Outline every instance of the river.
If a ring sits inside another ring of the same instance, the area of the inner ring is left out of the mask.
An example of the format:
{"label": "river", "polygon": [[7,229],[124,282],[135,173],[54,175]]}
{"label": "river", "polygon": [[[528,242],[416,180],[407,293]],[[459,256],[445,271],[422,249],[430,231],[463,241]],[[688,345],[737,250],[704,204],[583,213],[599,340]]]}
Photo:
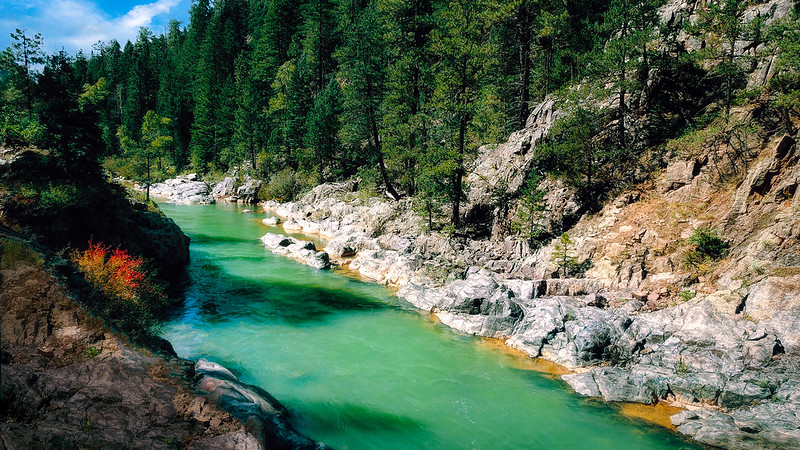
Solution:
{"label": "river", "polygon": [[244,381],[265,388],[293,412],[293,426],[301,433],[339,449],[521,449],[526,448],[625,449],[696,448],[669,430],[622,416],[617,406],[579,397],[556,377],[532,370],[532,360],[503,350],[491,341],[457,333],[400,301],[384,287],[329,271],[319,271],[267,251],[257,239],[267,231],[280,232],[259,222],[265,215],[243,214],[240,206],[227,204],[182,206],[163,204],[160,208],[192,237],[190,274],[192,281],[185,289],[185,304],[165,320],[160,334],[171,342],[179,356],[191,359],[204,357],[229,367]]}

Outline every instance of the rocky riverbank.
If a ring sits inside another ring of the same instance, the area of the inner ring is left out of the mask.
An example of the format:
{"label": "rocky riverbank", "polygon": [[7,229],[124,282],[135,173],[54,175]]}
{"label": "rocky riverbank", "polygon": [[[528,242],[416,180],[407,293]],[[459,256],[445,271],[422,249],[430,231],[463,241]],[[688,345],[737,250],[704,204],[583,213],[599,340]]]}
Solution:
{"label": "rocky riverbank", "polygon": [[[677,246],[666,246],[659,254],[638,262],[634,255],[622,259],[618,248],[636,249],[645,242],[656,246],[705,223],[651,221],[648,228],[630,220],[631,215],[648,224],[642,213],[661,215],[662,196],[632,202],[628,193],[596,215],[582,217],[572,229],[578,259],[591,258],[598,262],[581,278],[556,278],[559,267],[552,262],[553,242],[534,252],[517,239],[473,240],[424,231],[408,200],[394,203],[373,198],[365,201],[356,192],[356,182],[320,185],[296,203],[262,203],[264,209],[279,217],[287,231],[319,234],[328,238],[324,250],[335,264],[345,265],[378,282],[399,287],[398,296],[420,309],[434,313],[446,325],[466,333],[502,339],[507,345],[572,369],[574,373],[562,377],[577,393],[610,401],[653,403],[664,400],[687,409],[671,418],[679,432],[705,444],[734,448],[796,447],[800,445],[800,280],[790,267],[744,281],[706,273],[701,281],[689,285],[682,270],[656,271],[681,257]],[[734,246],[729,259],[720,263],[720,268],[741,267],[745,253],[749,261],[766,256]],[[774,158],[773,149],[784,144],[765,143],[764,158]],[[773,178],[779,187],[793,176],[793,164],[789,173]],[[710,174],[700,170],[687,185],[698,184]],[[605,272],[613,257],[619,262],[611,277]],[[691,295],[677,295],[683,286],[692,286]],[[664,173],[664,185],[674,174],[672,167]],[[786,227],[780,220],[765,226],[775,228]],[[737,196],[734,191],[726,201],[735,205]],[[772,247],[769,251],[787,253],[786,249]],[[750,247],[753,236],[739,244]],[[670,197],[674,183],[662,195]],[[266,240],[279,240],[270,234]]]}
{"label": "rocky riverbank", "polygon": [[168,355],[157,355],[133,346],[79,306],[58,274],[44,268],[47,264],[39,254],[10,239],[0,239],[0,319],[2,323],[2,365],[0,447],[9,449],[69,447],[96,448],[171,448],[180,447],[205,449],[324,448],[294,432],[286,422],[286,409],[262,389],[240,383],[226,368],[202,360],[194,363]]}

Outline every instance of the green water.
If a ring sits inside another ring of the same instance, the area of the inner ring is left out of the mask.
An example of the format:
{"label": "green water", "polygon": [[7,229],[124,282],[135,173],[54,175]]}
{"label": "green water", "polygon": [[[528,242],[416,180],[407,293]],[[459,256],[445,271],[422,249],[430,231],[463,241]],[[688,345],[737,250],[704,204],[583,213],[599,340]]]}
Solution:
{"label": "green water", "polygon": [[339,449],[436,449],[613,448],[691,448],[672,432],[620,416],[612,406],[578,397],[562,381],[523,368],[519,357],[502,352],[480,339],[456,333],[396,300],[384,287],[355,280],[332,272],[315,270],[266,251],[257,239],[267,231],[279,232],[260,223],[264,215],[240,214],[236,205],[184,206],[162,205],[162,209],[192,237],[190,274],[193,281],[187,288],[185,305],[165,322],[161,335],[171,341],[180,356],[193,359],[205,357],[229,367],[246,382],[264,387],[294,413],[293,425],[301,433]]}

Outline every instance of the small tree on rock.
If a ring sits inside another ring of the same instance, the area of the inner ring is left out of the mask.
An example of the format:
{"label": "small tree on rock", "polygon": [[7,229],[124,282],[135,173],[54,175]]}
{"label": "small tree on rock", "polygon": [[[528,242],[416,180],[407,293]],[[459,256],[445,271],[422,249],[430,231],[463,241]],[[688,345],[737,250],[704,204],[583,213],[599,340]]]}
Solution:
{"label": "small tree on rock", "polygon": [[125,126],[118,128],[117,135],[120,140],[120,144],[123,150],[138,160],[136,172],[138,179],[146,184],[146,201],[149,201],[149,190],[152,183],[151,168],[153,161],[159,159],[168,152],[173,144],[173,138],[169,129],[172,123],[172,119],[159,117],[153,110],[147,112],[143,120],[141,133],[141,137],[138,141],[132,136]]}
{"label": "small tree on rock", "polygon": [[577,258],[573,254],[575,243],[567,233],[563,233],[556,244],[552,256],[552,261],[558,265],[561,271],[563,278],[566,278],[571,272],[576,263]]}
{"label": "small tree on rock", "polygon": [[548,233],[541,221],[544,216],[544,212],[547,207],[545,200],[546,191],[539,189],[539,185],[541,178],[539,174],[534,171],[528,178],[525,184],[520,191],[520,206],[517,214],[519,219],[512,224],[512,229],[526,238],[530,247],[533,248],[537,241],[541,239]]}

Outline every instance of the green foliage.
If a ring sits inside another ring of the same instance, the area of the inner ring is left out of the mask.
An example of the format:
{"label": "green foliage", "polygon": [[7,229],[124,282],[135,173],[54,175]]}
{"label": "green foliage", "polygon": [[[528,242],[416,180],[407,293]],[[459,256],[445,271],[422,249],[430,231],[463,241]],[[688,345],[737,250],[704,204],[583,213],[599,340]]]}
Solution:
{"label": "green foliage", "polygon": [[607,142],[601,133],[602,126],[605,122],[603,115],[596,111],[578,108],[572,115],[558,122],[553,128],[545,144],[538,148],[536,156],[537,165],[548,172],[562,178],[577,190],[578,199],[583,206],[591,210],[596,209],[600,205],[611,188],[616,187],[621,178],[619,174],[624,171],[624,164],[631,160],[624,157],[624,151],[618,148],[616,144]]}
{"label": "green foliage", "polygon": [[678,293],[678,297],[684,302],[688,301],[692,299],[697,295],[696,291],[686,289],[684,290],[683,290]]}
{"label": "green foliage", "polygon": [[12,269],[21,264],[39,266],[43,264],[43,260],[40,255],[27,246],[5,238],[0,238],[0,269]]}
{"label": "green foliage", "polygon": [[258,199],[263,201],[266,200],[276,200],[284,202],[295,200],[300,192],[301,188],[301,184],[297,178],[297,174],[290,168],[286,168],[276,173],[270,179],[268,183],[264,184],[258,192]]}
{"label": "green foliage", "polygon": [[774,74],[770,84],[775,91],[773,99],[770,106],[780,114],[783,126],[791,133],[795,128],[792,122],[792,118],[800,118],[800,12],[796,8],[794,13],[790,16],[774,23],[767,31],[770,43],[767,51],[777,53],[777,58],[774,64]]}
{"label": "green foliage", "polygon": [[668,153],[672,156],[679,156],[683,158],[688,159],[699,156],[706,150],[709,142],[722,132],[725,128],[725,124],[723,119],[718,119],[712,123],[704,126],[701,122],[700,126],[688,128],[683,134],[676,138],[667,141],[666,146]]}
{"label": "green foliage", "polygon": [[730,112],[734,90],[743,84],[744,72],[742,66],[751,59],[748,55],[736,53],[737,42],[743,39],[751,38],[758,39],[762,32],[763,18],[759,18],[744,26],[742,18],[748,4],[748,0],[714,0],[707,3],[706,7],[700,11],[700,18],[696,23],[687,25],[687,29],[691,32],[701,34],[709,43],[697,54],[700,58],[714,63],[714,71],[723,81],[723,98],[726,115]]}
{"label": "green foliage", "polygon": [[31,119],[30,116],[14,111],[9,107],[2,107],[2,114],[3,122],[0,126],[0,144],[10,147],[19,147],[34,146],[41,140],[43,131],[42,127],[35,119]]}
{"label": "green foliage", "polygon": [[526,238],[530,247],[534,248],[548,236],[545,226],[541,223],[544,217],[547,205],[545,199],[546,191],[539,188],[541,177],[536,171],[532,171],[527,178],[525,184],[520,191],[520,207],[517,214],[519,219],[512,222],[512,229]]}
{"label": "green foliage", "polygon": [[92,346],[85,349],[85,353],[88,358],[94,358],[98,356],[102,353],[102,348],[98,349],[97,347]]}
{"label": "green foliage", "polygon": [[577,265],[577,258],[573,255],[575,243],[567,233],[563,233],[555,245],[552,255],[552,261],[560,267],[562,278],[567,278],[569,275],[574,273],[575,266]]}
{"label": "green foliage", "polygon": [[151,169],[154,161],[160,162],[169,152],[173,145],[174,140],[170,132],[172,119],[159,117],[154,111],[147,111],[143,120],[139,140],[135,139],[125,126],[121,126],[116,132],[120,142],[120,146],[135,163],[131,168],[131,179],[144,182],[146,186],[146,201],[149,201],[149,188],[153,181]]}
{"label": "green foliage", "polygon": [[43,44],[41,33],[30,35],[26,29],[17,29],[9,35],[13,41],[11,47],[6,48],[0,55],[0,71],[10,74],[10,85],[22,93],[23,97],[12,105],[23,108],[31,120],[34,114],[34,82],[37,66],[45,63],[45,56],[41,49]]}
{"label": "green foliage", "polygon": [[716,231],[710,228],[701,227],[694,230],[693,234],[689,239],[689,243],[695,247],[695,250],[705,257],[716,260],[724,258],[728,254],[730,247],[729,243],[721,239],[718,235]]}
{"label": "green foliage", "polygon": [[721,239],[716,231],[710,228],[701,227],[696,229],[688,241],[690,247],[683,252],[683,264],[685,268],[696,273],[704,273],[711,269],[709,265],[726,257],[730,250],[730,243]]}

